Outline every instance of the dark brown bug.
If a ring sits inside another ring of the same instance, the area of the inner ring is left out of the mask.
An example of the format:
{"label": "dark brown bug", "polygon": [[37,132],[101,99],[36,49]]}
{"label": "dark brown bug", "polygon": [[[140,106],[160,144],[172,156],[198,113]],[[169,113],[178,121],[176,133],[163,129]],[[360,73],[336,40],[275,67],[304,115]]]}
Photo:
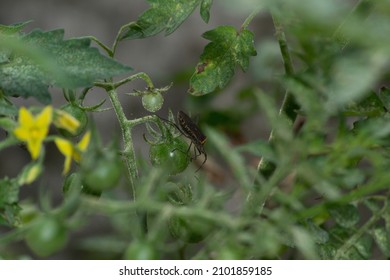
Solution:
{"label": "dark brown bug", "polygon": [[196,149],[199,153],[197,156],[195,152],[195,158],[200,155],[203,154],[205,158],[201,166],[202,167],[204,163],[205,163],[207,159],[207,155],[204,148],[204,145],[207,139],[207,138],[202,132],[198,126],[193,122],[191,118],[182,111],[179,111],[177,117],[180,126],[182,130],[181,132],[188,138],[192,141],[191,142],[189,149],[191,148],[191,144],[195,144],[194,145]]}
{"label": "dark brown bug", "polygon": [[200,129],[194,121],[186,114],[182,111],[178,111],[177,118],[178,125],[172,122],[162,118],[159,118],[173,125],[186,137],[191,141],[189,148],[187,150],[187,154],[194,144],[194,157],[191,159],[195,159],[199,156],[203,154],[204,156],[204,160],[200,166],[196,171],[198,171],[204,164],[207,160],[207,155],[204,148],[204,145],[207,139],[207,138]]}

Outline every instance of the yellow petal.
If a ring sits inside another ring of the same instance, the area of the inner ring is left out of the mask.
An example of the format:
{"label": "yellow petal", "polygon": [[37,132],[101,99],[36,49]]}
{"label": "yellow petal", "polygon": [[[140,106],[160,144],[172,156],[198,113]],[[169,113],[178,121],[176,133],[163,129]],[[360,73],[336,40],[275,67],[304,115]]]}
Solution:
{"label": "yellow petal", "polygon": [[30,137],[29,130],[24,128],[25,127],[18,126],[20,127],[15,128],[13,132],[16,137],[20,140],[25,141],[29,139]]}
{"label": "yellow petal", "polygon": [[66,175],[69,171],[70,170],[72,157],[67,157],[69,156],[65,157],[64,167],[63,171],[63,175]]}
{"label": "yellow petal", "polygon": [[68,113],[62,110],[57,110],[56,112],[55,125],[60,128],[66,129],[68,131],[73,134],[75,134],[80,125],[80,123],[78,120]]}
{"label": "yellow petal", "polygon": [[82,139],[80,141],[77,146],[80,151],[84,152],[87,148],[89,144],[91,136],[91,132],[89,131],[87,132],[86,132]]}
{"label": "yellow petal", "polygon": [[52,118],[52,108],[49,104],[49,106],[46,106],[42,111],[36,118],[36,126],[40,127],[41,128],[48,128],[51,122]]}
{"label": "yellow petal", "polygon": [[74,158],[75,162],[79,163],[81,159],[81,155],[80,152],[76,151],[74,151],[73,156],[73,160]]}
{"label": "yellow petal", "polygon": [[33,122],[34,118],[32,114],[24,107],[21,107],[19,110],[19,122],[21,126],[28,124],[34,123]]}
{"label": "yellow petal", "polygon": [[56,146],[57,146],[61,153],[65,156],[65,160],[64,165],[63,174],[67,174],[68,173],[70,169],[72,156],[74,152],[74,149],[72,143],[64,139],[60,138],[56,138],[55,141]]}
{"label": "yellow petal", "polygon": [[73,150],[74,152],[73,144],[67,140],[58,137],[55,139],[55,143],[61,153],[66,156],[72,156]]}
{"label": "yellow petal", "polygon": [[27,142],[27,148],[30,153],[33,160],[37,159],[40,153],[40,152],[42,141],[38,140],[33,140],[35,139],[30,140],[30,138]]}

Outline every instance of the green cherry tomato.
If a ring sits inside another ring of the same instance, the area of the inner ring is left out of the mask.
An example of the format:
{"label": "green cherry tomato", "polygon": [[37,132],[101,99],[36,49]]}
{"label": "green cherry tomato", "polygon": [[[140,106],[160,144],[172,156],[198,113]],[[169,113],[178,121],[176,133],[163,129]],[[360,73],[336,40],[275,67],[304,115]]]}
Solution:
{"label": "green cherry tomato", "polygon": [[87,191],[94,193],[98,193],[106,190],[114,188],[118,183],[121,177],[122,171],[122,162],[119,157],[114,155],[110,153],[109,155],[104,153],[96,158],[93,164],[88,164],[85,168],[82,162],[82,181],[83,185]]}
{"label": "green cherry tomato", "polygon": [[32,222],[34,223],[27,233],[25,239],[28,246],[35,254],[39,256],[44,257],[48,256],[64,248],[66,244],[68,239],[68,235],[66,229],[64,225],[54,217],[45,215],[37,218],[37,220]]}
{"label": "green cherry tomato", "polygon": [[65,136],[71,136],[73,137],[81,135],[84,131],[88,123],[88,117],[85,111],[78,107],[78,106],[71,104],[67,104],[59,108],[69,114],[79,121],[80,125],[77,130],[75,134],[72,134],[64,129],[60,129],[61,134]]}
{"label": "green cherry tomato", "polygon": [[81,176],[83,185],[83,189],[88,193],[99,193],[116,187],[122,175],[122,161],[115,149],[103,150],[96,149],[90,153],[85,155],[81,162]]}
{"label": "green cherry tomato", "polygon": [[157,251],[153,245],[150,242],[138,240],[131,243],[127,248],[124,254],[123,258],[127,260],[155,260],[159,259],[159,255]]}
{"label": "green cherry tomato", "polygon": [[188,145],[182,138],[178,137],[173,139],[169,142],[160,143],[151,145],[149,154],[152,165],[156,167],[160,167],[164,168],[168,171],[170,175],[174,175],[184,171],[187,167],[190,161],[190,157],[187,152],[188,148]]}
{"label": "green cherry tomato", "polygon": [[144,108],[150,112],[155,112],[161,109],[161,108],[163,104],[164,100],[161,94],[159,93],[147,93],[149,94],[144,94],[142,97],[142,103]]}
{"label": "green cherry tomato", "polygon": [[211,223],[202,219],[194,217],[189,218],[185,218],[173,216],[168,223],[169,230],[171,234],[174,238],[179,239],[187,243],[197,243],[201,241],[207,237],[210,233],[212,231],[213,227]]}

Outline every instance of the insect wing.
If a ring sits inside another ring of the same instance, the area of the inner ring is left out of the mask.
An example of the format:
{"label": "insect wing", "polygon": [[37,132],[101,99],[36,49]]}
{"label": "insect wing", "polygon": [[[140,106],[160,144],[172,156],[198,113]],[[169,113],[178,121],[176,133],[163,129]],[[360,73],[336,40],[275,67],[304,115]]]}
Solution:
{"label": "insect wing", "polygon": [[179,111],[178,116],[178,120],[181,127],[191,139],[195,142],[194,144],[198,146],[199,145],[203,145],[205,142],[207,138],[202,132],[199,128],[188,115],[181,111]]}

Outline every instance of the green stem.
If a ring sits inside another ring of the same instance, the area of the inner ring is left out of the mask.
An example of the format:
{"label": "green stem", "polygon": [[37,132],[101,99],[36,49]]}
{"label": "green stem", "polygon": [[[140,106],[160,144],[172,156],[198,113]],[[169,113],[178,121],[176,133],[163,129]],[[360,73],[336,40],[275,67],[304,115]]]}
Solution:
{"label": "green stem", "polygon": [[129,127],[132,128],[137,125],[152,121],[154,121],[158,122],[159,120],[159,118],[155,115],[148,115],[143,117],[131,120],[127,120],[126,122]]}
{"label": "green stem", "polygon": [[[134,147],[131,132],[132,128],[136,125],[156,119],[156,116],[147,116],[133,120],[128,120],[123,110],[121,103],[120,103],[116,89],[122,85],[137,79],[143,79],[149,88],[154,88],[152,81],[146,73],[141,72],[114,83],[112,82],[96,82],[95,86],[103,88],[107,91],[117,117],[122,133],[124,148],[122,154],[126,162],[126,165],[132,190],[133,199],[136,200],[136,189],[135,184],[139,176],[137,167]],[[147,220],[147,212],[138,212],[139,219],[144,233],[148,233]]]}
{"label": "green stem", "polygon": [[253,10],[251,14],[248,16],[244,22],[241,27],[241,30],[246,29],[250,23],[258,13],[262,10],[263,6],[261,5],[259,6]]}
{"label": "green stem", "polygon": [[123,154],[126,164],[129,175],[130,182],[132,187],[133,197],[135,200],[135,189],[134,185],[135,181],[138,177],[138,171],[136,163],[135,150],[134,152],[133,142],[131,134],[131,128],[127,124],[127,119],[120,102],[117,93],[115,89],[110,89],[108,93],[110,99],[117,117],[122,133],[124,144],[124,149]]}
{"label": "green stem", "polygon": [[31,225],[31,223],[22,227],[19,227],[13,230],[3,234],[0,237],[0,244],[3,245],[14,242],[18,240],[22,240],[25,236],[25,233],[30,229]]}
{"label": "green stem", "polygon": [[146,73],[142,72],[139,73],[135,74],[119,81],[114,83],[110,82],[96,82],[94,85],[98,87],[105,88],[103,89],[109,90],[113,88],[115,89],[123,85],[136,79],[143,79],[147,85],[148,88],[155,88],[151,79]]}
{"label": "green stem", "polygon": [[113,53],[111,49],[96,38],[97,37],[91,36],[87,36],[79,38],[82,39],[89,39],[93,41],[98,44],[101,48],[105,50],[107,54],[111,57],[113,57]]}
{"label": "green stem", "polygon": [[[294,74],[294,69],[292,61],[283,29],[282,25],[277,17],[273,13],[272,16],[275,28],[275,34],[277,38],[282,56],[286,75],[290,76]],[[300,106],[296,102],[294,96],[290,92],[286,91],[284,99],[282,105],[280,109],[280,115],[285,115],[291,122],[291,128],[297,116],[297,112]],[[272,174],[275,170],[276,166],[272,163],[262,158],[258,166],[258,170],[260,174],[264,176],[267,180]],[[269,138],[269,142],[272,143],[274,140],[274,132],[272,131]]]}
{"label": "green stem", "polygon": [[[279,20],[276,15],[272,14],[273,21],[275,28],[275,34],[277,38],[281,52],[284,64],[285,71],[286,75],[290,76],[294,74],[294,69],[283,28]],[[255,185],[254,191],[250,192],[247,199],[249,209],[256,207],[260,207],[261,210],[264,206],[265,202],[271,194],[273,189],[273,185],[267,184],[266,190],[262,189],[260,194],[256,183]],[[291,124],[291,129],[296,118],[299,106],[296,102],[294,96],[290,92],[286,91],[284,99],[281,107],[279,113],[281,115],[285,115],[289,119]],[[273,163],[263,158],[259,161],[258,170],[259,175],[266,180],[269,180],[275,171],[276,167]],[[274,140],[274,133],[272,130],[269,139],[269,143],[273,144]]]}
{"label": "green stem", "polygon": [[359,21],[361,22],[361,19],[368,17],[368,16],[374,7],[375,1],[369,0],[360,0],[355,6],[349,15],[339,26],[336,30],[333,35],[334,40],[336,40],[340,45],[340,49],[342,50],[349,44],[350,40],[347,36],[346,33],[346,29],[348,25],[355,24],[357,23],[353,21],[357,15],[361,17]]}
{"label": "green stem", "polygon": [[123,31],[130,26],[136,24],[135,22],[131,22],[127,24],[122,26],[118,32],[114,42],[113,44],[112,51],[112,56],[111,56],[112,58],[115,54],[117,47],[118,43],[123,39],[122,36]]}
{"label": "green stem", "polygon": [[275,31],[275,35],[278,41],[283,60],[284,64],[284,67],[286,75],[293,75],[294,73],[294,69],[292,61],[288,47],[287,42],[284,31],[283,32],[283,27],[279,19],[276,15],[273,14],[271,15],[273,20]]}
{"label": "green stem", "polygon": [[[126,162],[126,165],[132,190],[133,200],[136,201],[136,187],[135,183],[139,176],[137,167],[134,147],[131,132],[132,126],[128,125],[128,121],[122,107],[115,89],[112,89],[107,92],[109,96],[121,128],[123,139],[124,145],[124,149],[122,154]],[[140,223],[142,229],[145,234],[148,232],[147,217],[147,213],[142,211],[137,211]]]}
{"label": "green stem", "polygon": [[106,215],[110,215],[122,213],[133,213],[140,210],[141,211],[155,213],[169,213],[173,215],[185,218],[191,217],[192,218],[200,218],[230,230],[235,230],[242,227],[247,226],[253,222],[252,220],[244,219],[241,217],[232,218],[230,214],[220,212],[220,213],[202,208],[190,207],[184,206],[178,207],[162,202],[141,199],[131,202],[126,202],[104,198],[100,198],[99,200],[87,197],[83,197],[81,203],[85,210],[101,213]]}
{"label": "green stem", "polygon": [[20,141],[14,137],[7,137],[6,139],[0,142],[0,151],[6,148],[20,143]]}

